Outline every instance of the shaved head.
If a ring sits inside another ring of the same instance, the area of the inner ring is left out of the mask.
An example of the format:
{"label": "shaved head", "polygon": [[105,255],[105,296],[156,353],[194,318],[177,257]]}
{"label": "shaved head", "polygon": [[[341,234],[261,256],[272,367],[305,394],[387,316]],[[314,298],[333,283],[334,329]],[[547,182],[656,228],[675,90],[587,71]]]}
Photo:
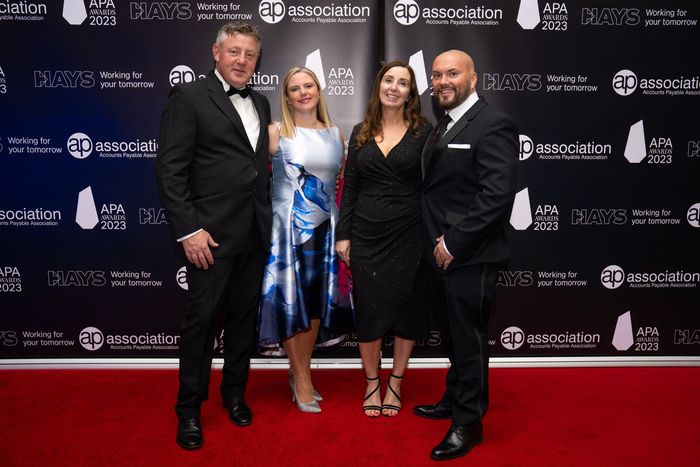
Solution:
{"label": "shaved head", "polygon": [[433,88],[433,92],[441,107],[447,110],[457,107],[469,97],[476,89],[477,77],[474,62],[470,55],[465,52],[458,50],[449,50],[438,55],[433,62],[431,79]]}

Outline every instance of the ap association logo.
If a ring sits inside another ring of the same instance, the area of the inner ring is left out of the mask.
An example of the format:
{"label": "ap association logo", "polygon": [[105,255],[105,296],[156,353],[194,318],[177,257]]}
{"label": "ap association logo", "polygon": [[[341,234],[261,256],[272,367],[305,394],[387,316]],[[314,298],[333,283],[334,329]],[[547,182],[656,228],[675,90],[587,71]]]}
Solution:
{"label": "ap association logo", "polygon": [[177,271],[176,276],[176,282],[178,286],[184,290],[188,290],[187,274],[187,270],[186,266],[183,266]]}
{"label": "ap association logo", "polygon": [[624,271],[620,266],[614,265],[610,265],[603,269],[600,277],[601,283],[605,288],[610,289],[615,289],[619,287],[623,284],[625,279],[625,275]]}
{"label": "ap association logo", "polygon": [[688,209],[687,214],[687,221],[691,226],[696,228],[700,228],[700,203],[695,203]]}
{"label": "ap association logo", "polygon": [[267,23],[271,24],[275,24],[281,21],[284,17],[286,13],[286,4],[281,0],[262,0],[259,4],[258,12],[260,17]]}
{"label": "ap association logo", "polygon": [[420,8],[415,0],[398,0],[395,4],[393,10],[393,14],[396,21],[400,24],[406,26],[414,24],[418,19],[420,15]]}
{"label": "ap association logo", "polygon": [[672,96],[685,96],[689,95],[696,96],[700,95],[700,76],[694,76],[688,77],[684,76],[676,77],[645,77],[639,78],[632,70],[624,69],[617,72],[612,80],[612,85],[613,89],[618,95],[625,96],[629,96],[639,88],[643,95]]}
{"label": "ap association logo", "polygon": [[76,132],[69,137],[66,144],[69,154],[77,159],[85,159],[91,155],[93,148],[93,143],[90,137],[84,133],[80,132]]}
{"label": "ap association logo", "polygon": [[629,96],[637,89],[638,81],[636,74],[630,70],[624,69],[617,72],[613,78],[612,83],[613,90],[620,96]]}
{"label": "ap association logo", "polygon": [[510,326],[501,332],[500,340],[503,347],[508,350],[516,350],[522,346],[525,341],[525,335],[521,328],[514,326]]}
{"label": "ap association logo", "polygon": [[169,82],[172,87],[179,84],[191,82],[196,80],[197,76],[194,72],[189,66],[185,65],[177,65],[170,70],[168,77]]}
{"label": "ap association logo", "polygon": [[519,138],[519,160],[522,161],[529,159],[532,155],[534,151],[534,145],[532,139],[528,136],[520,133]]}
{"label": "ap association logo", "polygon": [[101,348],[105,341],[103,333],[99,329],[95,327],[87,327],[80,331],[79,336],[79,341],[82,347],[89,351],[95,351]]}

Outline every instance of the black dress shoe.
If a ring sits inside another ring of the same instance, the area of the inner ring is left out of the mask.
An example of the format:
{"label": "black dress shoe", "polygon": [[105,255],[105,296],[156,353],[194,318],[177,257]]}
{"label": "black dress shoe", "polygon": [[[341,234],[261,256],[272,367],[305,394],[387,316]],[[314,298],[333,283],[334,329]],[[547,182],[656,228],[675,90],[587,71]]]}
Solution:
{"label": "black dress shoe", "polygon": [[183,418],[179,420],[178,430],[176,438],[177,444],[184,449],[191,450],[199,448],[203,445],[204,439],[199,418],[195,417],[191,417],[189,418]]}
{"label": "black dress shoe", "polygon": [[434,419],[450,419],[452,416],[452,408],[441,401],[437,403],[430,405],[419,405],[414,408],[414,414],[425,418]]}
{"label": "black dress shoe", "polygon": [[238,426],[247,426],[251,424],[253,415],[252,410],[247,405],[242,397],[236,397],[232,399],[224,401],[224,405],[229,411],[229,420]]}
{"label": "black dress shoe", "polygon": [[483,441],[482,423],[480,421],[470,425],[453,425],[447,433],[445,437],[431,452],[431,458],[434,460],[447,460],[466,455],[473,447],[479,444]]}

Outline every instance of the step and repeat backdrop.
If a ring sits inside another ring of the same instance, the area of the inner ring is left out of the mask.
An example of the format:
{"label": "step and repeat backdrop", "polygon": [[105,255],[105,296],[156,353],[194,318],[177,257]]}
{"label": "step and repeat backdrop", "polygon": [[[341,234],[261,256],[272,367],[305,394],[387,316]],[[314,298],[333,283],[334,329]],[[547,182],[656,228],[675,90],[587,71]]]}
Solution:
{"label": "step and repeat backdrop", "polygon": [[[198,79],[214,66],[210,47],[220,26],[231,19],[256,23],[263,35],[263,52],[251,85],[268,97],[277,119],[282,76],[293,65],[304,65],[317,71],[333,118],[347,136],[363,115],[374,75],[382,60],[403,59],[413,66],[426,115],[434,122],[439,111],[431,101],[430,75],[432,61],[439,52],[456,47],[472,54],[479,74],[477,92],[491,104],[514,117],[520,128],[520,160],[518,190],[508,232],[514,256],[509,269],[498,277],[500,292],[491,317],[491,353],[501,357],[700,357],[700,65],[697,54],[700,6],[691,0],[596,1],[486,0],[479,2],[412,0],[367,1],[259,0],[240,2],[180,0],[0,0],[0,359],[157,358],[177,356],[179,324],[185,307],[187,279],[179,247],[173,243],[156,188],[154,171],[160,115],[171,85]],[[415,357],[443,357],[441,333],[435,328],[428,340],[418,343]],[[352,339],[317,354],[323,359],[358,357],[357,342]],[[390,353],[393,340],[386,338],[385,348]]]}

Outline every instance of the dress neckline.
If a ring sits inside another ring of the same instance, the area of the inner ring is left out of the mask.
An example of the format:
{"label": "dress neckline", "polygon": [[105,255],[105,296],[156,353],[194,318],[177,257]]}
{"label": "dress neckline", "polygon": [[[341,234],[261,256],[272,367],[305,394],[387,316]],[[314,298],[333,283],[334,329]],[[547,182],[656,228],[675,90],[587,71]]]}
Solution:
{"label": "dress neckline", "polygon": [[402,136],[397,142],[394,146],[392,146],[386,154],[384,153],[379,145],[379,143],[377,143],[376,138],[372,138],[372,140],[381,154],[385,160],[391,155],[392,151],[402,143],[409,131],[408,127],[406,130]]}

